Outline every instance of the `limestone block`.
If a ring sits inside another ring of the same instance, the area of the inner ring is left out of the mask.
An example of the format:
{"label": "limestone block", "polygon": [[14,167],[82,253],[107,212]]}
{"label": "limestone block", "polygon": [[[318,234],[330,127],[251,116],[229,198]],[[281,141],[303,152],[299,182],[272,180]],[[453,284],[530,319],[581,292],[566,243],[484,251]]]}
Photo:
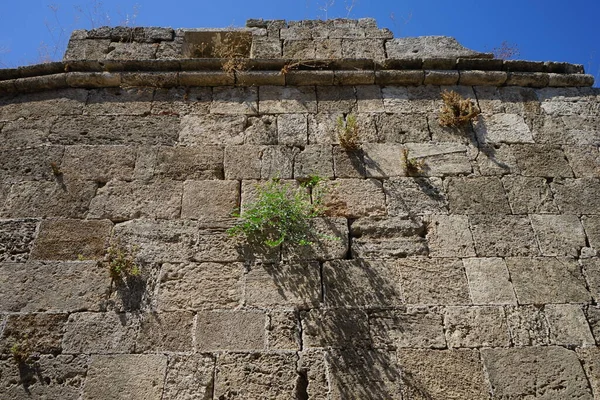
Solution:
{"label": "limestone block", "polygon": [[582,265],[589,289],[593,297],[596,301],[600,300],[600,262],[597,258],[581,259],[580,261],[581,265]]}
{"label": "limestone block", "polygon": [[239,208],[240,196],[240,189],[238,181],[226,180],[204,180],[202,181],[186,181],[183,186],[183,197],[181,205],[181,218],[187,218],[208,221],[231,218],[233,212],[237,212]]}
{"label": "limestone block", "polygon": [[472,236],[469,227],[468,217],[465,215],[432,215],[426,220],[427,232],[427,239],[430,257],[474,257],[475,253]]}
{"label": "limestone block", "polygon": [[513,342],[515,346],[543,346],[548,345],[550,341],[549,336],[549,325],[543,307],[538,305],[526,305],[524,306],[509,306],[505,308],[510,334]]}
{"label": "limestone block", "polygon": [[381,91],[381,87],[378,85],[361,85],[355,87],[356,93],[356,97],[357,101],[356,103],[358,113],[380,113],[384,112],[384,106]]}
{"label": "limestone block", "polygon": [[472,347],[507,347],[510,343],[510,339],[505,314],[502,307],[492,306],[475,306],[473,307],[447,307],[445,311],[444,318],[445,333],[449,348]]}
{"label": "limestone block", "polygon": [[231,115],[225,116],[212,114],[210,115],[186,115],[181,118],[181,127],[179,135],[179,142],[184,145],[192,146],[215,145],[234,145],[243,144],[244,140],[243,133],[246,121],[246,117],[239,115]]}
{"label": "limestone block", "polygon": [[4,204],[4,203],[9,192],[10,192],[11,184],[2,182],[4,183],[0,183],[0,210]]}
{"label": "limestone block", "polygon": [[140,314],[140,320],[139,331],[136,340],[136,352],[148,352],[152,353],[167,352],[189,352],[193,350],[192,343],[192,339],[194,320],[194,313],[186,311],[176,311],[174,312],[155,312]]}
{"label": "limestone block", "polygon": [[512,145],[512,151],[515,156],[521,172],[522,176],[566,177],[572,177],[573,173],[561,148],[545,145]]}
{"label": "limestone block", "polygon": [[356,309],[337,308],[335,309],[314,309],[305,312],[301,312],[302,326],[302,337],[303,349],[331,347],[336,348],[361,347],[365,347],[371,342],[367,315],[363,311]]}
{"label": "limestone block", "polygon": [[555,204],[552,192],[549,185],[544,178],[530,177],[524,177],[515,175],[511,175],[502,178],[502,183],[507,193],[508,198],[513,214],[544,213],[557,213],[558,209]]}
{"label": "limestone block", "polygon": [[184,187],[183,183],[170,180],[157,181],[148,183],[138,182],[126,182],[112,180],[98,190],[95,197],[91,200],[88,214],[88,218],[107,219],[114,221],[123,221],[143,217],[149,218],[166,219],[178,218],[182,210],[181,198]]}
{"label": "limestone block", "polygon": [[29,258],[38,226],[39,221],[32,219],[17,219],[13,220],[0,220],[0,262],[26,262]]}
{"label": "limestone block", "polygon": [[522,216],[491,214],[493,215],[470,215],[469,220],[474,241],[477,256],[483,257],[508,256],[534,256],[539,254],[539,249],[529,218]]}
{"label": "limestone block", "polygon": [[289,352],[284,353],[255,353],[251,354],[235,353],[223,353],[217,357],[216,364],[214,394],[216,398],[246,399],[257,398],[266,398],[276,400],[289,399],[295,397],[295,384],[297,376],[296,369],[296,354]]}
{"label": "limestone block", "polygon": [[338,179],[334,181],[322,181],[316,189],[317,193],[321,193],[326,215],[336,217],[357,218],[369,216],[381,216],[385,215],[385,197],[381,182],[375,179]]}
{"label": "limestone block", "polygon": [[397,144],[379,143],[369,143],[363,145],[365,172],[368,177],[380,178],[384,178],[400,176],[404,176],[407,174],[405,164],[402,160],[402,146]]}
{"label": "limestone block", "polygon": [[478,121],[475,125],[475,131],[480,143],[534,143],[534,137],[530,129],[521,115],[506,113],[480,116]]}
{"label": "limestone block", "polygon": [[248,145],[239,145],[237,146],[226,146],[224,154],[224,170],[226,179],[236,179],[240,180],[245,179],[261,179],[261,161],[265,148],[264,146]]}
{"label": "limestone block", "polygon": [[267,329],[267,347],[269,351],[277,350],[300,351],[301,330],[300,321],[298,313],[294,311],[271,311],[268,316],[269,319]]}
{"label": "limestone block", "polygon": [[304,146],[307,144],[308,132],[308,123],[306,114],[281,114],[277,116],[278,143],[283,145],[298,146]]}
{"label": "limestone block", "polygon": [[[338,118],[344,118],[344,115],[339,113],[319,113],[317,114],[309,115],[308,120],[308,140],[310,144],[318,144],[322,145],[333,144],[339,144],[339,134],[342,132],[338,125]],[[359,128],[359,141],[363,143],[362,133]],[[357,116],[357,127],[360,121]]]}
{"label": "limestone block", "polygon": [[60,168],[63,173],[73,178],[98,182],[107,182],[112,179],[123,180],[132,180],[136,157],[135,149],[124,146],[85,146],[77,145],[75,146],[66,146],[63,161]]}
{"label": "limestone block", "polygon": [[72,115],[81,114],[86,102],[88,91],[83,89],[57,89],[57,90],[18,94],[13,97],[6,97],[0,100],[0,121],[14,121],[25,118],[22,122],[26,122],[31,118],[35,119],[40,117],[42,122],[49,117],[57,115]]}
{"label": "limestone block", "polygon": [[580,305],[570,304],[549,304],[544,307],[544,312],[548,321],[550,344],[568,347],[574,347],[591,346],[595,345],[595,341],[583,311]]}
{"label": "limestone block", "polygon": [[233,351],[260,351],[264,349],[266,340],[265,336],[266,316],[263,312],[256,310],[237,310],[235,311],[202,311],[197,314],[196,343],[197,349],[202,352],[226,350]]}
{"label": "limestone block", "polygon": [[87,399],[137,399],[158,400],[162,398],[163,387],[167,365],[167,355],[154,355],[129,354],[125,355],[92,355],[83,391],[83,397]]}
{"label": "limestone block", "polygon": [[331,38],[327,39],[322,39],[314,40],[315,46],[315,59],[340,59],[343,57],[342,52],[342,42],[341,38]]}
{"label": "limestone block", "polygon": [[348,253],[349,242],[348,224],[346,218],[332,218],[319,217],[309,220],[309,238],[312,243],[305,246],[283,246],[281,256],[283,260],[288,260],[294,262],[301,260],[315,260],[322,261],[345,258]]}
{"label": "limestone block", "polygon": [[414,349],[400,349],[397,353],[400,367],[404,374],[402,385],[403,389],[403,398],[428,398],[434,400],[439,400],[451,398],[481,400],[489,398],[488,387],[478,350],[436,350]]}
{"label": "limestone block", "polygon": [[345,114],[352,113],[355,109],[357,102],[354,87],[350,86],[317,86],[316,89],[317,102],[319,113],[341,113]]}
{"label": "limestone block", "polygon": [[468,279],[471,298],[474,304],[494,305],[507,304],[515,304],[517,303],[515,294],[506,265],[503,259],[499,258],[468,258],[463,260],[463,262]]}
{"label": "limestone block", "polygon": [[452,305],[466,305],[470,304],[468,285],[462,262],[458,259],[449,259],[418,257],[410,257],[397,260],[397,266],[401,279],[401,285],[406,303],[411,304]]}
{"label": "limestone block", "polygon": [[321,296],[320,268],[317,262],[295,262],[293,263],[263,264],[255,264],[251,266],[245,277],[245,302],[248,306],[273,309],[289,308],[300,309],[318,307],[320,302]]}
{"label": "limestone block", "polygon": [[100,60],[105,58],[109,50],[110,39],[85,39],[83,40],[70,40],[67,47],[64,58],[66,60]]}
{"label": "limestone block", "polygon": [[578,178],[591,177],[600,178],[600,152],[597,146],[571,146],[562,146],[576,177]]}
{"label": "limestone block", "polygon": [[414,255],[422,255],[427,254],[428,250],[426,241],[424,237],[425,228],[421,220],[417,218],[411,219],[405,215],[397,217],[390,217],[386,219],[379,217],[364,217],[352,222],[350,229],[352,237],[352,253],[355,258],[370,259],[386,259],[401,258]]}
{"label": "limestone block", "polygon": [[[293,63],[291,64],[285,64],[290,68],[286,73],[277,72],[279,78],[285,81],[283,84],[290,86],[302,86],[325,85],[333,85],[335,76],[333,70],[297,70]],[[320,63],[321,65],[330,65],[327,61]],[[314,65],[319,65],[318,62],[313,62]],[[270,85],[274,83],[266,83]]]}
{"label": "limestone block", "polygon": [[600,347],[592,347],[590,348],[585,348],[577,349],[577,352],[581,361],[591,387],[596,399],[600,394]]}
{"label": "limestone block", "polygon": [[210,113],[209,112],[212,101],[212,87],[176,87],[174,88],[156,88],[154,94],[151,112],[158,115],[169,115],[204,114]]}
{"label": "limestone block", "polygon": [[82,257],[87,260],[92,259],[100,260],[104,257],[106,248],[113,225],[109,220],[95,221],[62,219],[60,220],[43,220],[31,255],[31,259],[44,260],[76,260]]}
{"label": "limestone block", "polygon": [[137,256],[140,261],[147,263],[166,263],[185,262],[192,258],[194,251],[193,245],[198,241],[198,224],[196,221],[182,220],[162,220],[140,219],[114,225],[114,235],[120,239],[124,245],[134,246],[135,245],[139,247]]}
{"label": "limestone block", "polygon": [[252,45],[250,53],[250,58],[263,59],[282,58],[282,44],[279,38],[265,37],[258,37],[254,36],[252,40]]}
{"label": "limestone block", "polygon": [[294,165],[294,177],[297,179],[317,175],[323,178],[333,178],[333,162],[332,147],[329,145],[307,145],[301,153],[297,155]]}
{"label": "limestone block", "polygon": [[578,146],[591,145],[597,145],[600,139],[600,129],[598,129],[598,118],[591,116],[573,115],[567,117],[544,115],[532,120],[532,130],[536,143],[542,143],[556,145],[574,145]]}
{"label": "limestone block", "polygon": [[[2,126],[2,134],[3,140],[2,147],[6,149],[15,149],[36,148],[36,151],[47,142],[51,126],[57,117],[48,117],[41,119],[25,119],[8,122]],[[7,160],[2,163],[13,163]]]}
{"label": "limestone block", "polygon": [[300,87],[262,86],[259,95],[259,108],[261,113],[268,114],[297,113],[317,113],[316,89],[310,86]]}
{"label": "limestone block", "polygon": [[161,179],[187,180],[224,179],[223,164],[224,157],[223,148],[216,146],[180,147],[172,147],[162,146],[158,148],[156,160],[154,167],[154,174]]}
{"label": "limestone block", "polygon": [[541,108],[546,114],[557,115],[593,115],[599,111],[600,103],[592,96],[582,96],[581,91],[574,87],[566,88],[557,88],[549,87],[537,90],[536,95],[541,104]]}
{"label": "limestone block", "polygon": [[392,348],[437,348],[442,349],[446,347],[446,341],[444,336],[442,316],[436,308],[421,306],[414,306],[402,309],[398,309],[386,311],[376,311],[369,313],[369,323],[371,334],[375,347]]}
{"label": "limestone block", "polygon": [[260,144],[269,145],[277,144],[277,134],[276,117],[271,115],[263,115],[259,117],[249,117],[244,132],[244,143],[249,144],[262,145]]}
{"label": "limestone block", "polygon": [[334,84],[339,85],[373,85],[375,82],[375,71],[367,70],[334,70]]}
{"label": "limestone block", "polygon": [[[308,60],[316,58],[316,53],[315,44],[313,40],[308,39],[302,40],[297,40],[296,38],[287,40],[289,39],[284,40],[282,46],[283,59],[308,59]],[[282,33],[282,39],[284,36]]]}
{"label": "limestone block", "polygon": [[110,278],[107,271],[92,261],[84,262],[30,262],[26,264],[18,263],[6,263],[0,264],[0,303],[2,311],[21,312],[65,312],[86,309],[92,311],[99,311],[102,307],[106,298],[106,291],[110,283]]}
{"label": "limestone block", "polygon": [[400,280],[392,261],[340,260],[324,263],[322,274],[325,304],[329,307],[375,307],[398,306],[404,303],[400,284]]}
{"label": "limestone block", "polygon": [[542,255],[547,256],[571,256],[576,257],[579,255],[581,248],[586,246],[585,234],[579,218],[575,215],[531,214],[530,218],[539,243]]}
{"label": "limestone block", "polygon": [[7,316],[2,334],[0,338],[0,352],[4,354],[10,354],[12,345],[22,346],[26,343],[30,348],[31,352],[46,354],[48,353],[57,354],[62,351],[61,343],[63,336],[63,329],[67,318],[67,314],[39,314],[9,315]]}
{"label": "limestone block", "polygon": [[334,173],[336,178],[362,178],[366,176],[364,160],[364,153],[362,150],[348,151],[339,146],[334,146],[333,151]]}
{"label": "limestone block", "polygon": [[423,166],[419,172],[420,175],[433,176],[466,175],[472,173],[472,167],[469,159],[467,156],[467,147],[460,144],[440,144],[410,143],[406,146],[408,150],[408,157],[423,161]]}
{"label": "limestone block", "polygon": [[114,145],[120,144],[165,145],[173,145],[177,140],[179,133],[179,126],[180,120],[178,116],[162,116],[154,115],[134,117],[128,116],[101,116],[84,115],[80,116],[58,117],[52,125],[49,137],[51,143],[63,144]]}
{"label": "limestone block", "polygon": [[387,210],[389,215],[405,215],[408,213],[416,215],[433,214],[446,214],[448,209],[446,195],[440,178],[422,178],[402,177],[400,178],[394,178],[384,181],[383,187],[386,195],[386,202]]}
{"label": "limestone block", "polygon": [[573,303],[585,303],[590,301],[591,297],[586,287],[585,280],[576,261],[565,258],[543,257],[529,258],[511,257],[506,259],[507,266],[511,277],[519,304]]}
{"label": "limestone block", "polygon": [[113,60],[148,60],[155,59],[158,46],[156,43],[121,42],[113,42],[109,43],[108,52],[105,57],[106,59]]}
{"label": "limestone block", "polygon": [[471,178],[449,178],[447,184],[448,198],[451,212],[455,213],[474,214],[508,214],[511,212],[505,191],[499,178],[495,177],[475,177]]}
{"label": "limestone block", "polygon": [[139,323],[138,319],[134,314],[124,313],[104,312],[100,313],[92,312],[79,312],[68,315],[70,316],[64,328],[64,336],[62,342],[63,353],[77,354],[79,353],[94,354],[131,353],[135,350],[135,344]]}
{"label": "limestone block", "polygon": [[[25,148],[20,149],[12,148],[0,148],[0,180],[6,183],[11,182],[18,182],[24,180],[28,180],[35,181],[40,180],[51,181],[55,179],[51,164],[53,163],[60,168],[63,155],[63,146],[43,146],[45,147]],[[2,143],[0,147],[4,147],[6,143]]]}
{"label": "limestone block", "polygon": [[166,263],[162,265],[159,282],[157,306],[159,310],[164,311],[184,310],[219,309],[235,308],[242,303],[244,267],[241,263],[228,263],[224,264],[214,263],[190,263],[174,264]]}
{"label": "limestone block", "polygon": [[589,306],[586,311],[586,315],[593,334],[595,337],[597,343],[600,336],[600,307],[596,306]]}
{"label": "limestone block", "polygon": [[582,219],[585,230],[590,246],[596,249],[600,250],[600,217],[591,215],[593,216],[583,216]]}
{"label": "limestone block", "polygon": [[582,178],[578,179],[574,179],[554,180],[550,185],[554,195],[555,201],[561,212],[571,214],[600,214],[600,202],[596,200],[600,199],[600,180],[591,178]]}
{"label": "limestone block", "polygon": [[210,107],[210,112],[214,114],[232,114],[236,115],[243,114],[258,114],[258,89],[255,87],[241,87],[219,86],[214,88],[213,89],[213,100]]}
{"label": "limestone block", "polygon": [[168,363],[162,400],[184,399],[189,400],[196,398],[207,398],[211,396],[214,380],[215,359],[212,355],[196,354],[186,355],[178,354],[168,355]]}
{"label": "limestone block", "polygon": [[83,218],[88,210],[88,206],[96,191],[96,183],[67,179],[56,182],[42,182],[26,181],[13,184],[1,211],[0,216],[13,218],[24,217],[37,217],[46,218],[51,217],[74,218]]}
{"label": "limestone block", "polygon": [[5,360],[0,365],[0,384],[3,389],[2,394],[5,398],[16,399],[24,399],[28,398],[76,400],[80,398],[82,389],[88,368],[89,356],[83,355],[74,356],[68,355],[41,355],[35,368],[28,367],[18,368],[12,359]]}
{"label": "limestone block", "polygon": [[103,88],[90,90],[85,109],[86,114],[97,115],[146,115],[150,113],[152,102],[154,92],[152,88],[138,87],[128,87],[126,88],[119,87],[115,88]]}
{"label": "limestone block", "polygon": [[[503,349],[483,349],[481,353],[489,378],[494,399],[509,398],[522,398],[533,393],[540,398],[549,398],[592,399],[586,377],[577,357],[576,353],[565,348],[553,347],[530,347]],[[513,368],[516,364],[519,368]]]}
{"label": "limestone block", "polygon": [[435,85],[448,86],[457,85],[459,81],[460,76],[458,71],[448,70],[425,70],[425,75],[423,83],[425,85]]}
{"label": "limestone block", "polygon": [[[381,113],[376,115],[376,122],[377,130],[382,139],[387,143],[399,143],[424,142],[429,141],[430,137],[426,114],[397,114]],[[359,108],[361,103],[359,99]]]}
{"label": "limestone block", "polygon": [[364,59],[370,59],[378,61],[386,59],[385,58],[384,40],[380,39],[342,39],[342,54],[343,58]]}
{"label": "limestone block", "polygon": [[296,147],[280,146],[268,146],[264,148],[261,160],[261,170],[260,175],[262,179],[276,178],[287,179],[291,179],[293,176],[293,166],[295,157],[299,154],[300,150]]}
{"label": "limestone block", "polygon": [[220,221],[211,220],[209,221],[200,221],[200,229],[196,234],[196,240],[192,249],[192,260],[200,262],[216,262],[220,263],[240,261],[250,261],[259,260],[271,262],[279,259],[279,249],[267,247],[266,245],[246,242],[240,238],[231,236],[225,231],[234,225],[234,220]]}

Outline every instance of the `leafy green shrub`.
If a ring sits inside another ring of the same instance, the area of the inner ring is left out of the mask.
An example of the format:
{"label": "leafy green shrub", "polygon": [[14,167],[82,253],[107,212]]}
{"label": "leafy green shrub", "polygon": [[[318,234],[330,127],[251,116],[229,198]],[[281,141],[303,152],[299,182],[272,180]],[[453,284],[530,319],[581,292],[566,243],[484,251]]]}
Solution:
{"label": "leafy green shrub", "polygon": [[444,90],[441,94],[442,99],[444,103],[440,111],[439,120],[440,125],[446,127],[459,127],[466,124],[477,117],[480,113],[479,109],[477,109],[471,99],[463,99],[457,92]]}
{"label": "leafy green shrub", "polygon": [[140,273],[140,269],[135,260],[138,247],[136,246],[123,246],[119,240],[113,240],[107,250],[105,258],[105,262],[108,267],[111,278],[115,281],[119,281],[126,278],[138,276]]}
{"label": "leafy green shrub", "polygon": [[235,217],[240,217],[240,221],[226,232],[231,236],[244,236],[247,240],[263,243],[270,247],[276,247],[282,244],[301,245],[310,245],[312,236],[309,218],[320,216],[324,212],[320,195],[311,203],[307,189],[313,188],[321,181],[321,177],[312,177],[295,189],[289,183],[284,183],[277,179],[273,179],[258,188],[258,198],[240,215],[236,213]]}

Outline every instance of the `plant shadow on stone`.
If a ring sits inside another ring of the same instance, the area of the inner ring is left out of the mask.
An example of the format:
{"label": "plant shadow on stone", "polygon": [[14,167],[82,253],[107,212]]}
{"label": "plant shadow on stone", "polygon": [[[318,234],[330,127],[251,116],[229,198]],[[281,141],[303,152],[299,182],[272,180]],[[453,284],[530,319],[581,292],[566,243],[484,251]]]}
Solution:
{"label": "plant shadow on stone", "polygon": [[20,384],[21,384],[25,392],[29,395],[31,394],[29,387],[37,382],[44,382],[39,363],[39,355],[33,351],[30,341],[27,335],[22,335],[10,346],[9,350],[13,360],[18,367]]}
{"label": "plant shadow on stone", "polygon": [[138,261],[136,260],[137,256],[138,246],[126,246],[118,239],[113,239],[110,244],[105,255],[105,259],[102,263],[107,268],[111,278],[111,282],[109,290],[109,295],[115,291],[117,292],[126,310],[139,310],[142,304],[144,295],[147,287],[147,277],[143,273]]}

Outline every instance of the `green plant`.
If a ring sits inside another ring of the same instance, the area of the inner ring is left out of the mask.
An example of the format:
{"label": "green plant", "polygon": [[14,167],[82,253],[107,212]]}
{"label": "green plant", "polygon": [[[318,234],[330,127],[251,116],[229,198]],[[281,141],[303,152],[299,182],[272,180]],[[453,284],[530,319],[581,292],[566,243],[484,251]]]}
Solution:
{"label": "green plant", "polygon": [[311,177],[295,189],[290,184],[282,182],[278,179],[273,179],[258,187],[258,198],[241,214],[234,214],[241,219],[235,226],[226,231],[231,236],[242,236],[251,241],[257,241],[265,244],[270,247],[276,247],[282,244],[303,245],[311,245],[313,236],[309,220],[322,214],[324,210],[321,201],[322,195],[316,196],[312,203],[306,190],[314,187],[321,181],[321,177]]}
{"label": "green plant", "polygon": [[408,176],[412,176],[420,174],[423,170],[425,163],[424,159],[419,159],[409,156],[409,150],[403,147],[402,152],[403,159]]}
{"label": "green plant", "polygon": [[439,122],[441,126],[450,127],[459,127],[468,123],[480,114],[479,108],[478,110],[470,98],[464,99],[456,92],[443,90],[441,94],[442,99],[444,103],[440,111]]}
{"label": "green plant", "polygon": [[63,175],[63,173],[56,162],[50,162],[50,166],[54,176],[59,177]]}
{"label": "green plant", "polygon": [[356,150],[360,147],[359,140],[359,133],[356,116],[353,114],[348,114],[345,120],[344,120],[343,116],[338,116],[337,123],[338,137],[340,144],[345,150],[350,151]]}
{"label": "green plant", "polygon": [[113,280],[118,281],[131,277],[138,276],[140,273],[140,269],[136,261],[136,255],[138,250],[138,246],[125,246],[118,239],[114,239],[111,243],[107,250],[105,257],[105,262],[108,267],[110,275]]}
{"label": "green plant", "polygon": [[10,352],[13,358],[17,364],[26,364],[30,360],[31,354],[31,350],[29,342],[26,335],[20,342],[13,343],[10,348]]}

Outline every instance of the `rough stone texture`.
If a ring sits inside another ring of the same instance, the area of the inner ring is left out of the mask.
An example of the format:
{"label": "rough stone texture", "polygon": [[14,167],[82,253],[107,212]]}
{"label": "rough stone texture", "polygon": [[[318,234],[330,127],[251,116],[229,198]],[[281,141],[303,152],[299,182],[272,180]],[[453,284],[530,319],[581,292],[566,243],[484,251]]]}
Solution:
{"label": "rough stone texture", "polygon": [[549,257],[525,258],[505,258],[519,304],[573,303],[584,303],[590,301],[590,294],[587,289],[579,265],[571,259]]}
{"label": "rough stone texture", "polygon": [[386,202],[388,214],[394,216],[410,214],[418,215],[431,214],[448,214],[447,198],[440,178],[393,178],[385,181],[383,185],[386,196]]}
{"label": "rough stone texture", "polygon": [[260,89],[259,96],[260,112],[268,114],[295,113],[304,113],[308,112],[313,113],[317,111],[317,104],[316,91],[314,87],[291,87],[265,86]]}
{"label": "rough stone texture", "polygon": [[594,399],[600,397],[600,347],[593,347],[589,348],[585,348],[579,349],[577,351],[579,357],[582,362],[583,367],[591,386],[594,395]]}
{"label": "rough stone texture", "polygon": [[136,155],[134,149],[124,146],[79,146],[67,146],[65,150],[63,161],[60,167],[61,171],[71,177],[98,182],[107,182],[112,179],[123,180],[130,180],[132,179]]}
{"label": "rough stone texture", "polygon": [[422,36],[414,38],[400,38],[391,40],[386,42],[386,50],[389,58],[410,58],[414,57],[433,58],[471,58],[490,57],[485,53],[480,53],[464,47],[457,42],[455,38],[444,36]]}
{"label": "rough stone texture", "polygon": [[515,156],[522,175],[527,176],[560,177],[572,177],[573,173],[571,168],[568,163],[564,153],[561,149],[553,146],[535,145],[516,145],[511,148]]}
{"label": "rough stone texture", "polygon": [[41,222],[39,233],[34,246],[31,256],[32,259],[44,260],[60,260],[95,259],[102,259],[105,254],[105,249],[108,244],[108,239],[112,229],[113,225],[110,221],[85,221],[68,219],[64,220],[45,220]]}
{"label": "rough stone texture", "polygon": [[196,346],[200,352],[226,350],[241,351],[257,351],[264,350],[265,346],[265,340],[266,316],[264,312],[258,311],[241,311],[205,311],[199,312],[197,317],[196,338]]}
{"label": "rough stone texture", "polygon": [[0,220],[0,262],[26,262],[29,258],[38,226],[38,221],[33,219],[18,219],[14,220]]}
{"label": "rough stone texture", "polygon": [[499,258],[469,258],[463,260],[464,265],[469,284],[470,293],[473,304],[516,304],[516,297],[506,265],[503,259]]}
{"label": "rough stone texture", "polygon": [[597,258],[588,258],[580,261],[584,271],[588,284],[591,294],[597,303],[600,298],[600,260]]}
{"label": "rough stone texture", "polygon": [[334,308],[329,308],[325,309],[315,309],[301,313],[302,325],[302,341],[304,349],[332,347],[337,348],[362,347],[371,342],[367,315],[361,310],[357,310]]}
{"label": "rough stone texture", "polygon": [[84,399],[104,399],[108,397],[114,399],[123,399],[142,398],[150,400],[161,400],[164,380],[167,364],[167,355],[147,355],[125,354],[123,355],[96,355],[91,357],[90,363],[83,391]]}
{"label": "rough stone texture", "polygon": [[600,195],[600,180],[589,178],[582,178],[580,179],[573,179],[555,180],[551,183],[551,187],[554,194],[555,201],[561,212],[571,214],[600,214],[600,204],[597,200]]}
{"label": "rough stone texture", "polygon": [[475,307],[447,307],[444,316],[445,333],[449,348],[474,347],[507,347],[510,343],[510,339],[503,307],[480,306]]}
{"label": "rough stone texture", "polygon": [[213,88],[213,100],[210,107],[210,112],[217,114],[232,114],[236,115],[243,114],[258,114],[258,97],[257,88],[253,87],[232,87],[222,86]]}
{"label": "rough stone texture", "polygon": [[214,145],[229,145],[242,144],[244,141],[243,131],[247,117],[234,115],[225,116],[217,115],[186,115],[181,118],[181,125],[179,133],[179,140],[181,144],[191,146]]}
{"label": "rough stone texture", "polygon": [[570,347],[595,345],[595,341],[581,306],[573,304],[549,304],[545,307],[544,312],[548,321],[550,344]]}
{"label": "rough stone texture", "polygon": [[593,177],[600,178],[600,152],[597,146],[563,146],[563,149],[573,171],[576,178]]}
{"label": "rough stone texture", "polygon": [[493,114],[480,117],[478,122],[475,126],[475,131],[480,142],[485,143],[534,143],[534,138],[528,126],[521,115],[513,114]]}
{"label": "rough stone texture", "polygon": [[513,175],[502,178],[503,185],[506,190],[508,198],[513,214],[544,213],[557,213],[558,209],[555,204],[552,192],[548,184],[544,178],[524,177],[516,175]]}
{"label": "rough stone texture", "polygon": [[299,146],[303,146],[306,145],[308,136],[308,124],[306,114],[282,114],[277,117],[278,140],[279,144]]}
{"label": "rough stone texture", "polygon": [[465,175],[472,173],[472,167],[467,155],[467,149],[464,145],[451,143],[452,144],[432,144],[416,143],[418,144],[409,143],[406,147],[408,151],[408,157],[424,163],[420,170],[416,175],[433,176],[442,176]]}
{"label": "rough stone texture", "polygon": [[427,239],[430,257],[474,257],[475,253],[472,236],[470,230],[467,216],[463,215],[434,215],[429,218],[427,222]]}
{"label": "rough stone texture", "polygon": [[386,311],[375,311],[369,314],[369,326],[375,347],[394,348],[438,348],[442,349],[446,347],[446,342],[443,330],[443,321],[442,316],[437,309],[429,307],[420,306],[394,310]]}
{"label": "rough stone texture", "polygon": [[214,146],[188,147],[165,147],[159,148],[154,169],[154,174],[160,179],[187,180],[223,179],[224,175],[223,170],[223,151],[220,147]]}
{"label": "rough stone texture", "polygon": [[2,354],[10,354],[13,345],[29,347],[30,351],[43,354],[58,354],[62,351],[61,342],[63,335],[63,327],[67,319],[67,314],[29,314],[25,315],[9,315],[6,320],[0,340],[0,348]]}
{"label": "rough stone texture", "polygon": [[0,179],[5,182],[17,182],[21,180],[43,180],[50,181],[54,180],[54,176],[51,163],[60,166],[64,150],[62,146],[49,146],[42,147],[18,149],[10,148],[4,149],[0,148]]}
{"label": "rough stone texture", "polygon": [[269,320],[267,328],[267,343],[268,350],[285,350],[296,351],[300,350],[300,342],[301,336],[300,325],[300,321],[298,313],[294,311],[274,311],[269,313]]}
{"label": "rough stone texture", "polygon": [[538,305],[527,305],[525,306],[507,307],[505,308],[510,334],[513,342],[515,346],[537,346],[549,344],[549,325],[543,307]]}
{"label": "rough stone texture", "polygon": [[202,181],[186,181],[183,186],[183,197],[181,203],[181,217],[186,218],[204,220],[216,220],[230,218],[234,212],[237,212],[239,207],[240,190],[239,183],[233,180],[206,180]]}
{"label": "rough stone texture", "polygon": [[[489,377],[494,399],[511,398],[521,398],[525,396],[534,396],[538,398],[546,398],[593,399],[585,375],[575,352],[559,347],[527,347],[523,348],[503,349],[482,349],[482,357]],[[510,367],[517,362],[521,367],[517,369]]]}
{"label": "rough stone texture", "polygon": [[139,331],[136,340],[136,352],[144,352],[157,353],[169,351],[170,352],[183,352],[192,350],[192,333],[194,322],[194,315],[192,312],[180,311],[175,312],[145,313],[140,315],[140,320]]}
{"label": "rough stone texture", "polygon": [[164,390],[162,399],[191,399],[200,398],[202,399],[211,397],[214,380],[215,359],[211,355],[196,354],[190,355],[169,355],[166,375],[164,385]]}
{"label": "rough stone texture", "polygon": [[317,192],[322,190],[323,196],[322,202],[326,208],[326,215],[337,217],[355,218],[373,216],[380,216],[385,214],[385,198],[381,182],[374,179],[355,180],[357,179],[338,179],[334,181],[327,181],[317,188]]}
{"label": "rough stone texture", "polygon": [[475,178],[449,178],[448,183],[448,199],[451,213],[468,214],[510,214],[510,209],[504,189],[500,180],[495,177],[479,177]]}
{"label": "rough stone texture", "polygon": [[533,227],[539,242],[542,256],[578,256],[582,247],[586,247],[585,234],[579,218],[575,215],[536,215],[534,214],[530,216]]}
{"label": "rough stone texture", "polygon": [[76,354],[80,353],[95,354],[132,353],[135,348],[137,331],[139,324],[138,319],[134,314],[124,313],[108,313],[80,312],[71,314],[64,328],[64,335],[62,343],[63,352],[69,354]]}
{"label": "rough stone texture", "polygon": [[518,256],[539,255],[539,248],[532,228],[528,217],[506,215],[474,215],[468,216],[475,245],[476,254],[481,257],[508,256]]}

